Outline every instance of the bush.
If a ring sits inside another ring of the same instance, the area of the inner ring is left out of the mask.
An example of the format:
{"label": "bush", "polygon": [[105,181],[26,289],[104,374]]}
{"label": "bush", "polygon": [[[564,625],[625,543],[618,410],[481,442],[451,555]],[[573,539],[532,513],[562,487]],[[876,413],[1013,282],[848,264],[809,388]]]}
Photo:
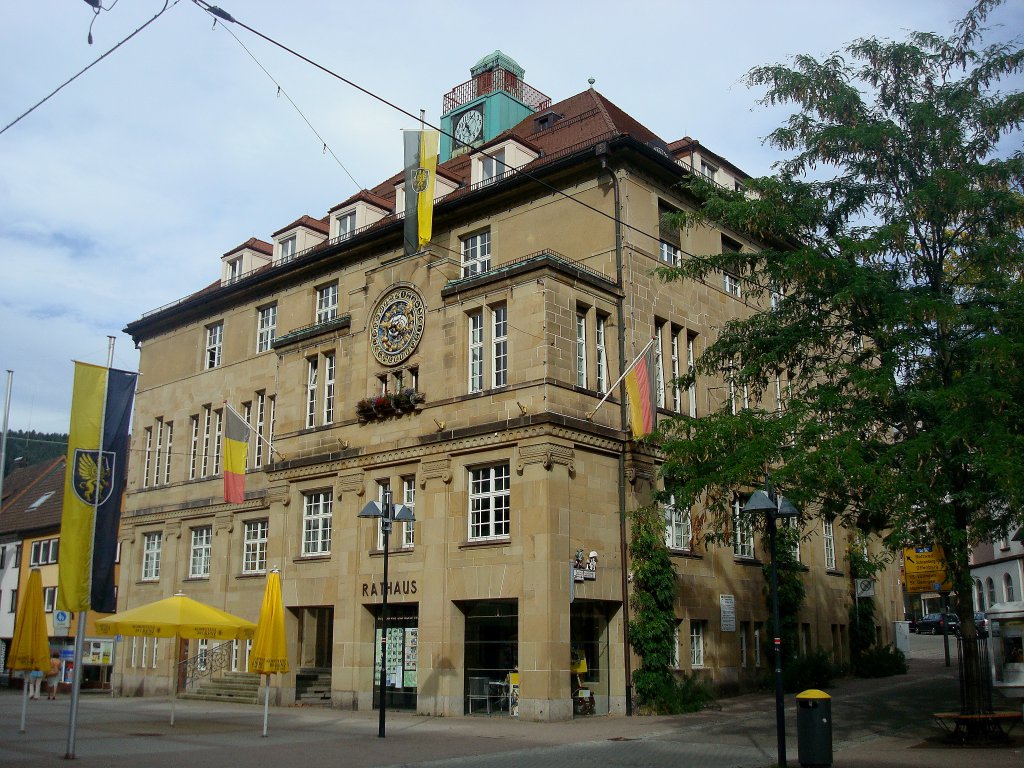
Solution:
{"label": "bush", "polygon": [[671,679],[659,678],[655,684],[648,686],[648,695],[641,703],[641,709],[650,714],[678,714],[700,711],[714,702],[714,697],[707,682],[698,675],[683,675],[673,675]]}
{"label": "bush", "polygon": [[908,673],[908,667],[905,655],[891,644],[884,647],[875,647],[863,652],[857,660],[854,667],[854,672],[858,677],[867,678],[876,678]]}
{"label": "bush", "polygon": [[839,674],[840,670],[834,665],[826,652],[820,648],[802,657],[798,657],[787,661],[783,669],[783,684],[786,691],[791,692],[798,692],[809,689],[823,689],[829,686],[832,680]]}

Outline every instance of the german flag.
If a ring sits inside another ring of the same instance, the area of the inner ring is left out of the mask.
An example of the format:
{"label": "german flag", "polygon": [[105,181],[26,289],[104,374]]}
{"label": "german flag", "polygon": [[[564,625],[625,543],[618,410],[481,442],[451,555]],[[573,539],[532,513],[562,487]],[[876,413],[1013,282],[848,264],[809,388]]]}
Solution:
{"label": "german flag", "polygon": [[634,361],[626,376],[626,382],[631,426],[634,439],[638,439],[652,433],[656,426],[654,359],[653,339]]}
{"label": "german flag", "polygon": [[57,608],[76,612],[90,610],[108,613],[116,611],[114,571],[122,496],[125,485],[129,428],[137,374],[76,362],[75,368],[61,526]]}
{"label": "german flag", "polygon": [[224,434],[223,457],[224,498],[226,503],[238,504],[244,502],[244,488],[250,427],[239,414],[226,404],[226,422]]}
{"label": "german flag", "polygon": [[404,252],[408,256],[417,252],[430,241],[432,234],[432,214],[438,153],[439,134],[436,130],[404,131],[405,187]]}

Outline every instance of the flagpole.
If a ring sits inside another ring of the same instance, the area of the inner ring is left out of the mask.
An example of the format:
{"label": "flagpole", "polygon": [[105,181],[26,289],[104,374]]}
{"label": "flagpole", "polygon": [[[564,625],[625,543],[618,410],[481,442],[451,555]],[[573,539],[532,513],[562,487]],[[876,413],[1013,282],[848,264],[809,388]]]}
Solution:
{"label": "flagpole", "polygon": [[[82,610],[77,613],[77,624],[73,655],[73,673],[67,744],[65,759],[75,759],[75,749],[78,707],[80,698],[80,689],[83,670],[82,662],[85,632],[88,610]],[[99,511],[103,472],[103,458],[104,432],[106,417],[107,397],[104,395],[104,403],[100,421],[97,469],[97,479],[93,503],[92,531],[89,539],[91,543],[90,560],[95,556],[95,526]],[[108,335],[107,384],[109,388],[109,371],[113,363],[114,349],[116,338]],[[92,568],[90,564],[89,573],[89,601],[92,595]],[[113,466],[111,466],[111,483],[113,480]],[[65,471],[72,471],[70,467]]]}
{"label": "flagpole", "polygon": [[269,448],[272,453],[276,453],[282,460],[286,457],[274,448],[273,444],[268,441],[254,429],[242,415],[232,407],[228,401],[224,400],[223,403],[227,409],[236,415],[239,419],[256,438],[257,442],[262,441]]}
{"label": "flagpole", "polygon": [[648,343],[616,381],[612,384],[593,410],[587,412],[586,416],[589,421],[592,418],[614,390],[637,364],[642,357],[655,342],[655,337],[652,337]]}
{"label": "flagpole", "polygon": [[6,446],[8,434],[9,420],[9,414],[12,390],[13,370],[7,369],[7,380],[3,421],[3,433],[0,439],[0,503],[2,503],[3,493],[4,478],[6,463]]}

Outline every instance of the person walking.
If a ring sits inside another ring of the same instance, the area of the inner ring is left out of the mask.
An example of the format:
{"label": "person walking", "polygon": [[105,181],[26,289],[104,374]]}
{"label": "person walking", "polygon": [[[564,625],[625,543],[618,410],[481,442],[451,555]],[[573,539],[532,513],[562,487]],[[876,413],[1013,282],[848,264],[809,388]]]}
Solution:
{"label": "person walking", "polygon": [[58,652],[55,651],[51,653],[50,664],[50,668],[46,678],[48,689],[48,700],[56,700],[56,696],[60,670],[60,661]]}
{"label": "person walking", "polygon": [[29,674],[28,682],[30,699],[39,699],[39,694],[41,685],[44,675],[43,671],[36,670],[32,670]]}

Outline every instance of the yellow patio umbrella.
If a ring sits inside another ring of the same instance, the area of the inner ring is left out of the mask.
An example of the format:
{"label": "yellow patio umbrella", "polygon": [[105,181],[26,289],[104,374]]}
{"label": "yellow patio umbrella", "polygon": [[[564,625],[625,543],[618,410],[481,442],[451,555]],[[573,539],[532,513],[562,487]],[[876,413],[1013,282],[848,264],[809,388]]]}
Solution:
{"label": "yellow patio umbrella", "polygon": [[[214,607],[198,602],[179,593],[170,597],[97,620],[95,624],[98,634],[161,638],[207,639],[223,641],[237,639],[252,639],[257,625],[251,622]],[[171,725],[174,726],[174,709],[178,680],[178,667],[176,663],[171,699]]]}
{"label": "yellow patio umbrella", "polygon": [[[47,672],[50,667],[49,658],[50,654],[43,599],[43,591],[40,570],[34,568],[30,572],[26,588],[17,609],[15,630],[10,650],[8,666],[12,670]],[[24,680],[22,710],[20,732],[24,733],[29,687],[29,676],[27,673]]]}
{"label": "yellow patio umbrella", "polygon": [[284,610],[280,582],[279,571],[275,568],[268,575],[264,597],[249,660],[249,670],[266,676],[263,730],[262,735],[266,737],[268,720],[270,675],[276,673],[285,673],[289,672],[284,621]]}

